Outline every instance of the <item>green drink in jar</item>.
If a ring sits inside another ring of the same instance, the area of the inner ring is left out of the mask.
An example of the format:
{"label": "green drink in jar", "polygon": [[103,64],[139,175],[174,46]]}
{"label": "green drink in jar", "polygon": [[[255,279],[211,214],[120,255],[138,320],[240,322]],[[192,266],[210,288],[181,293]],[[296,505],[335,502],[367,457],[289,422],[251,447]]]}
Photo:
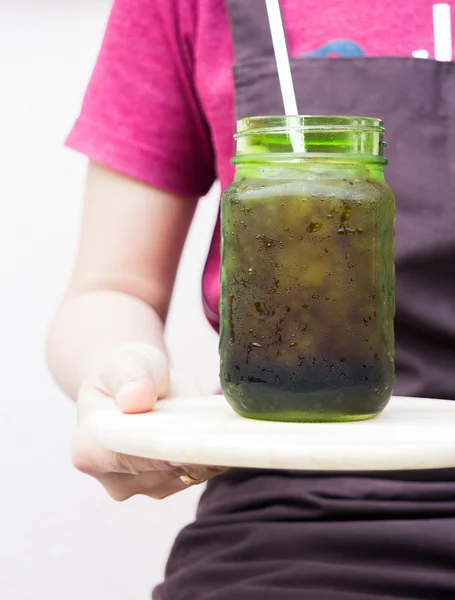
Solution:
{"label": "green drink in jar", "polygon": [[245,119],[238,124],[235,180],[222,199],[221,331],[220,348],[222,389],[227,400],[240,415],[258,419],[288,421],[352,421],[374,417],[383,410],[391,396],[394,379],[393,348],[394,284],[394,238],[395,208],[393,193],[384,181],[383,126],[380,120],[360,117],[306,116],[302,117],[260,117]]}

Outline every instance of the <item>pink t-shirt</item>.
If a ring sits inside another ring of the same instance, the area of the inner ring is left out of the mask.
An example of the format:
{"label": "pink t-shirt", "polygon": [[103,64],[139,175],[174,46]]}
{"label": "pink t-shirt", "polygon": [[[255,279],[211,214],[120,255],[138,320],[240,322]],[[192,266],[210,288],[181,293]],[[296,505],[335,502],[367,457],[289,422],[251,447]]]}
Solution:
{"label": "pink t-shirt", "polygon": [[[69,146],[86,154],[91,160],[161,189],[191,197],[204,195],[218,177],[224,190],[233,179],[233,168],[229,161],[234,152],[233,136],[235,127],[234,92],[232,70],[234,56],[227,12],[224,0],[116,0],[96,67],[87,91],[80,116],[67,140]],[[280,0],[292,56],[407,56],[434,57],[433,4],[432,0],[357,0],[355,5],[345,0]],[[218,270],[211,268],[204,279],[204,292],[210,310],[216,313],[219,293]]]}

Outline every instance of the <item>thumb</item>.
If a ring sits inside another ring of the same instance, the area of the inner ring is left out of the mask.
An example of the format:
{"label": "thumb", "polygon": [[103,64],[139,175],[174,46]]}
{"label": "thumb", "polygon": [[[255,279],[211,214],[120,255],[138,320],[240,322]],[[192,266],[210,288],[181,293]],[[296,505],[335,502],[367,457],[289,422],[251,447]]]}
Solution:
{"label": "thumb", "polygon": [[115,351],[100,373],[100,379],[105,392],[116,400],[121,411],[130,414],[148,412],[152,409],[158,399],[166,395],[169,387],[169,374],[168,361],[162,350],[146,343],[136,343],[122,346]]}

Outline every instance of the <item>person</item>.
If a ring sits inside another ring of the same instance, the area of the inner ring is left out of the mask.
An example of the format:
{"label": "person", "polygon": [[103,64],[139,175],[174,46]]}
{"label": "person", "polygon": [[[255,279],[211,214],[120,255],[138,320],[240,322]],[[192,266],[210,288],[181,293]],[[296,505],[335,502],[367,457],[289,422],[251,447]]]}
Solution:
{"label": "person", "polygon": [[[63,390],[77,402],[79,416],[74,455],[75,467],[97,479],[116,501],[139,494],[161,499],[202,480],[209,480],[194,522],[177,537],[168,565],[165,580],[153,593],[154,600],[270,599],[345,600],[400,598],[437,600],[455,598],[455,473],[453,469],[409,472],[355,473],[291,472],[172,465],[108,452],[88,442],[83,429],[92,411],[116,402],[124,413],[148,412],[165,395],[194,393],[190,383],[173,378],[162,335],[179,258],[198,201],[218,177],[224,190],[232,182],[235,117],[283,113],[264,0],[115,0],[101,51],[87,91],[80,116],[68,138],[68,145],[90,157],[80,247],[71,283],[51,326],[47,347],[49,367]],[[353,5],[342,0],[280,0],[300,108],[306,114],[342,114],[384,117],[388,128],[388,180],[397,197],[397,233],[396,394],[455,399],[455,315],[453,261],[455,254],[455,229],[452,188],[455,175],[453,155],[455,64],[412,56],[433,56],[433,2],[404,3],[391,0],[360,0]],[[217,223],[203,279],[203,301],[208,320],[218,327],[219,227]]]}

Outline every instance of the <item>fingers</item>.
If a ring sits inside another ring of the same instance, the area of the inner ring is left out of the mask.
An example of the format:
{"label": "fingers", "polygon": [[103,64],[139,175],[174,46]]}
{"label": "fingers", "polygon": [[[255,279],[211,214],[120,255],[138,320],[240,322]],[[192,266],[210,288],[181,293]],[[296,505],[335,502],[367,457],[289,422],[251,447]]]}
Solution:
{"label": "fingers", "polygon": [[217,467],[194,465],[174,465],[164,462],[126,455],[108,451],[94,445],[79,431],[73,448],[73,463],[76,468],[98,480],[105,488],[111,497],[118,501],[122,501],[139,494],[148,496],[154,499],[162,499],[188,488],[198,482],[203,482],[225,470]]}
{"label": "fingers", "polygon": [[167,359],[161,350],[151,345],[143,343],[138,343],[123,346],[115,350],[100,368],[96,378],[88,382],[89,386],[96,388],[117,401],[119,407],[122,412],[130,414],[147,412],[151,410],[158,399],[166,395],[169,388],[169,372]]}
{"label": "fingers", "polygon": [[160,500],[188,488],[173,471],[157,471],[143,473],[139,475],[129,475],[110,473],[102,476],[98,476],[97,479],[103,486],[112,498],[118,501],[124,501],[136,495],[145,495],[156,500]]}
{"label": "fingers", "polygon": [[124,500],[138,494],[145,495],[157,499],[161,499],[183,490],[198,482],[206,480],[224,470],[205,466],[172,465],[168,463],[111,452],[96,445],[90,435],[90,419],[93,412],[117,410],[115,403],[125,413],[138,413],[151,411],[158,399],[170,394],[174,396],[183,395],[187,396],[196,395],[200,392],[188,379],[174,372],[170,379],[167,358],[161,350],[147,344],[141,343],[118,347],[98,365],[96,374],[88,378],[81,387],[77,403],[79,424],[73,448],[73,463],[76,468],[98,480],[115,500]]}
{"label": "fingers", "polygon": [[115,396],[119,407],[122,412],[128,414],[147,412],[151,410],[158,399],[159,393],[155,382],[144,378],[136,381],[132,381],[125,384],[118,391]]}
{"label": "fingers", "polygon": [[[205,467],[192,465],[170,470],[164,463],[159,463],[163,466],[156,464],[152,470],[140,473],[129,474],[119,473],[107,473],[96,477],[112,498],[118,501],[124,501],[135,495],[145,495],[157,500],[163,499],[199,483],[203,483],[212,477],[220,473],[222,469],[210,467]],[[126,460],[133,466],[135,461],[134,457],[119,456],[122,463]],[[191,481],[187,480],[188,476]]]}

